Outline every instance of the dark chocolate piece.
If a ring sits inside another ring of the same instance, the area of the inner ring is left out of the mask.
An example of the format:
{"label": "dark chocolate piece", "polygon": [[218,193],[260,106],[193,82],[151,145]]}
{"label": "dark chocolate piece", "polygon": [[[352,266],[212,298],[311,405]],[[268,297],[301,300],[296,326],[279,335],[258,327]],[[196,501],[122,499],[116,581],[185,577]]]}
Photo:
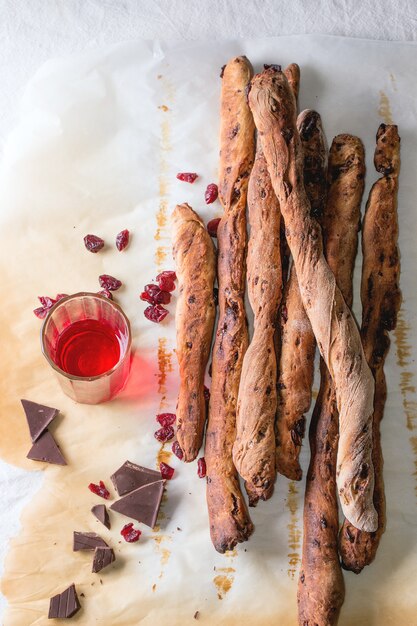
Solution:
{"label": "dark chocolate piece", "polygon": [[23,406],[29,428],[32,442],[36,442],[59,412],[58,409],[39,404],[28,400],[22,399],[21,402]]}
{"label": "dark chocolate piece", "polygon": [[74,584],[73,584],[63,592],[54,596],[50,600],[50,604],[48,616],[48,619],[56,619],[71,618],[79,611],[81,607]]}
{"label": "dark chocolate piece", "polygon": [[91,511],[96,518],[105,526],[109,529],[111,528],[110,521],[107,509],[105,505],[104,504],[100,504],[92,507]]}
{"label": "dark chocolate piece", "polygon": [[145,485],[161,480],[162,477],[160,472],[140,466],[129,461],[126,461],[111,477],[112,482],[118,494],[122,496]]}
{"label": "dark chocolate piece", "polygon": [[129,493],[122,498],[111,505],[111,509],[131,518],[143,523],[152,528],[155,526],[163,493],[165,481],[160,480],[141,487]]}
{"label": "dark chocolate piece", "polygon": [[92,566],[92,572],[97,573],[115,561],[115,557],[113,549],[109,547],[95,547],[94,558]]}
{"label": "dark chocolate piece", "polygon": [[61,465],[65,466],[67,464],[59,448],[49,430],[46,430],[33,445],[26,457],[32,460],[41,461],[53,464]]}
{"label": "dark chocolate piece", "polygon": [[88,550],[94,551],[96,547],[108,547],[108,545],[100,536],[95,533],[89,532],[80,532],[74,531],[73,536],[73,551]]}

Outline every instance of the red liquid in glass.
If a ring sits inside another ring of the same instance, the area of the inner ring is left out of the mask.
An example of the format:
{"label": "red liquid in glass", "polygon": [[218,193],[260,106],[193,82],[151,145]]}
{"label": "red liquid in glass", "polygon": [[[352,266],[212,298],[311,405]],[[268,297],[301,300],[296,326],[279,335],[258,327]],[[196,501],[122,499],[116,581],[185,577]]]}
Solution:
{"label": "red liquid in glass", "polygon": [[58,338],[56,349],[56,364],[67,373],[75,376],[88,377],[100,375],[110,370],[120,359],[120,345],[114,329],[107,322],[91,319],[76,321],[63,331]]}

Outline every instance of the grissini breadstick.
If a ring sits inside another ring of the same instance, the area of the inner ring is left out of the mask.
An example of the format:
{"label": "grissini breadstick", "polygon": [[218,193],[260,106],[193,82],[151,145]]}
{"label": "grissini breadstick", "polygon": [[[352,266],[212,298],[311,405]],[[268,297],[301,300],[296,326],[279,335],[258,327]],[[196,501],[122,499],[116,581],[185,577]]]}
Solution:
{"label": "grissini breadstick", "polygon": [[340,433],[337,466],[337,480],[339,495],[345,516],[358,528],[373,532],[377,527],[377,515],[373,505],[374,476],[371,453],[372,447],[372,423],[374,380],[365,359],[358,329],[352,314],[345,302],[336,284],[334,276],[324,258],[320,228],[317,222],[310,215],[310,206],[304,189],[302,168],[303,162],[301,146],[296,124],[295,100],[284,74],[271,67],[252,79],[249,95],[249,104],[252,111],[267,163],[273,187],[279,201],[282,215],[285,222],[287,239],[292,254],[304,307],[309,318],[321,354],[326,362],[335,385],[339,417]]}
{"label": "grissini breadstick", "polygon": [[213,290],[216,271],[216,254],[214,244],[203,222],[187,203],[177,206],[173,213],[173,253],[176,264],[179,292],[176,310],[177,356],[179,365],[180,383],[177,407],[177,438],[187,463],[196,458],[202,443],[206,414],[204,391],[204,375],[210,352],[215,316],[215,308]]}
{"label": "grissini breadstick", "polygon": [[255,145],[253,118],[247,103],[246,90],[252,75],[252,68],[246,57],[236,57],[225,66],[222,80],[221,113],[219,195],[224,211],[217,233],[218,247],[219,316],[212,358],[212,380],[205,448],[205,455],[207,467],[207,498],[211,538],[216,549],[220,552],[232,549],[238,543],[248,539],[253,529],[232,457],[232,449],[236,433],[236,406],[243,358],[248,344],[247,322],[244,306],[246,241],[246,203],[248,182],[254,159]]}
{"label": "grissini breadstick", "polygon": [[275,462],[276,448],[274,426],[276,410],[276,382],[277,366],[274,345],[274,335],[278,310],[282,289],[282,279],[280,249],[280,214],[279,205],[272,187],[265,159],[262,150],[258,149],[249,182],[248,197],[250,232],[247,262],[247,276],[249,300],[254,314],[254,331],[252,340],[244,357],[238,398],[236,428],[236,439],[233,449],[233,459],[237,470],[244,480],[250,503],[254,506],[259,498],[266,500],[272,493],[276,475]]}
{"label": "grissini breadstick", "polygon": [[384,175],[373,186],[370,192],[363,224],[362,237],[363,262],[361,287],[362,313],[361,335],[365,354],[376,381],[373,420],[373,444],[372,455],[375,472],[374,504],[378,514],[378,529],[372,533],[359,531],[345,520],[339,538],[343,567],[358,573],[373,561],[382,535],[385,529],[385,499],[383,477],[383,460],[380,436],[380,422],[383,416],[386,397],[386,382],[383,368],[390,345],[388,332],[395,328],[401,301],[401,293],[398,285],[400,269],[399,254],[397,245],[398,237],[397,205],[398,179],[400,164],[400,140],[396,126],[381,124],[377,134],[377,143],[374,161],[376,169]]}
{"label": "grissini breadstick", "polygon": [[[344,600],[344,583],[338,555],[338,509],[336,483],[336,466],[338,435],[338,414],[334,389],[327,367],[321,358],[321,382],[319,394],[314,409],[309,433],[311,456],[306,482],[304,508],[304,527],[302,561],[298,587],[299,626],[307,625],[328,626],[337,624],[339,613]],[[359,139],[350,135],[339,135],[334,139],[330,150],[328,171],[330,187],[326,207],[322,219],[324,248],[327,260],[348,307],[352,304],[352,277],[357,249],[361,199],[363,191],[365,167],[363,146]]]}
{"label": "grissini breadstick", "polygon": [[[281,343],[278,392],[277,425],[277,471],[292,480],[300,480],[302,476],[299,458],[305,427],[305,414],[310,408],[314,367],[314,361],[316,342],[310,323],[303,306],[294,265],[290,272],[290,276],[284,292],[281,311]],[[319,114],[311,110],[305,110],[298,116],[297,123],[303,150],[303,174],[305,189],[311,205],[311,214],[319,220],[323,212],[327,187],[327,146]]]}

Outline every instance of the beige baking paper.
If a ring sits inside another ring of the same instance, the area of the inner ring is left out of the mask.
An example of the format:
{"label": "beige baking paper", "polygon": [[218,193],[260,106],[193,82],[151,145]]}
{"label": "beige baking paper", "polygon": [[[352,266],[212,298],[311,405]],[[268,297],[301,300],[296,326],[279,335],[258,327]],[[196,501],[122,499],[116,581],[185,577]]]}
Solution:
{"label": "beige baking paper", "polygon": [[[301,551],[303,486],[279,477],[273,498],[250,512],[257,530],[251,540],[228,555],[218,555],[211,546],[205,502],[205,481],[198,478],[195,463],[185,467],[153,438],[158,411],[174,411],[177,377],[174,347],[174,296],[167,319],[159,327],[144,319],[139,292],[162,269],[172,269],[169,216],[176,203],[187,201],[207,219],[220,215],[220,204],[204,205],[204,189],[217,176],[219,75],[221,66],[233,55],[246,54],[258,70],[265,63],[300,63],[302,70],[300,105],[320,111],[329,142],[339,131],[359,134],[367,151],[367,191],[377,177],[372,164],[376,129],[381,121],[398,123],[402,142],[402,166],[399,207],[403,305],[386,368],[389,393],[382,430],[384,452],[388,524],[375,563],[358,576],[346,572],[346,600],[340,620],[340,626],[410,626],[417,624],[417,541],[416,492],[417,447],[416,372],[416,164],[417,90],[414,45],[319,37],[283,37],[270,40],[173,44],[136,42],[45,64],[31,81],[23,98],[19,123],[6,144],[0,179],[1,233],[1,285],[0,444],[2,458],[28,469],[44,469],[43,484],[23,513],[21,530],[11,543],[1,588],[10,603],[3,620],[4,626],[54,625],[47,618],[49,598],[75,582],[83,608],[71,622],[85,626],[185,626],[197,623],[208,625],[292,626],[297,623],[296,590]],[[123,394],[103,406],[79,406],[63,395],[39,348],[40,321],[32,314],[37,295],[98,289],[97,276],[108,272],[124,281],[117,298],[132,321],[135,354],[131,378]],[[151,467],[164,458],[175,467],[175,478],[169,483],[156,530],[145,528],[138,544],[126,544],[118,533],[128,519],[113,513],[111,532],[101,526],[89,511],[100,500],[87,490],[88,483],[104,480],[126,459]],[[51,428],[68,461],[68,467],[45,466],[24,459],[31,443],[19,399],[23,397],[58,407],[62,414]],[[91,574],[92,553],[72,553],[72,530],[99,532],[115,550],[117,562],[99,574]],[[92,255],[83,247],[83,236],[90,232],[102,236],[108,244],[100,254]],[[125,227],[133,232],[130,247],[121,254],[114,247],[115,234]],[[178,171],[196,171],[201,176],[192,186],[175,180]],[[301,454],[304,471],[309,463],[307,444]],[[355,276],[357,314],[360,263]]]}

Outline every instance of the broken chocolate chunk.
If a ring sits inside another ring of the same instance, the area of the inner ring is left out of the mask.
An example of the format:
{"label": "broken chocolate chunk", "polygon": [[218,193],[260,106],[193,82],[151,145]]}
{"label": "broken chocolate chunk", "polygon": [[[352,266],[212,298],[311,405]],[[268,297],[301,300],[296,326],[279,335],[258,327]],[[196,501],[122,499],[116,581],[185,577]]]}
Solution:
{"label": "broken chocolate chunk", "polygon": [[73,584],[63,592],[54,596],[50,600],[50,604],[48,616],[48,619],[60,619],[71,618],[79,611],[81,607],[74,584]]}
{"label": "broken chocolate chunk", "polygon": [[59,448],[49,430],[46,430],[34,443],[27,456],[28,459],[66,466],[66,462]]}
{"label": "broken chocolate chunk", "polygon": [[109,529],[111,528],[109,516],[106,506],[104,504],[100,504],[92,507],[91,511],[96,518],[105,526]]}
{"label": "broken chocolate chunk", "polygon": [[113,549],[109,547],[100,547],[95,548],[93,564],[92,565],[92,572],[97,573],[115,561],[115,557]]}
{"label": "broken chocolate chunk", "polygon": [[74,531],[73,536],[73,551],[89,550],[93,551],[97,547],[108,547],[108,545],[98,534],[90,532],[82,532]]}
{"label": "broken chocolate chunk", "polygon": [[44,432],[55,417],[59,413],[58,409],[36,403],[28,400],[22,399],[21,402],[25,412],[27,421],[29,428],[32,441],[33,442],[37,441]]}
{"label": "broken chocolate chunk", "polygon": [[145,524],[151,528],[155,526],[163,493],[165,481],[160,480],[141,487],[129,493],[119,500],[112,504],[110,508],[128,517],[136,520]]}
{"label": "broken chocolate chunk", "polygon": [[160,472],[140,466],[129,461],[127,461],[110,477],[118,494],[122,496],[141,487],[161,480],[161,476]]}

